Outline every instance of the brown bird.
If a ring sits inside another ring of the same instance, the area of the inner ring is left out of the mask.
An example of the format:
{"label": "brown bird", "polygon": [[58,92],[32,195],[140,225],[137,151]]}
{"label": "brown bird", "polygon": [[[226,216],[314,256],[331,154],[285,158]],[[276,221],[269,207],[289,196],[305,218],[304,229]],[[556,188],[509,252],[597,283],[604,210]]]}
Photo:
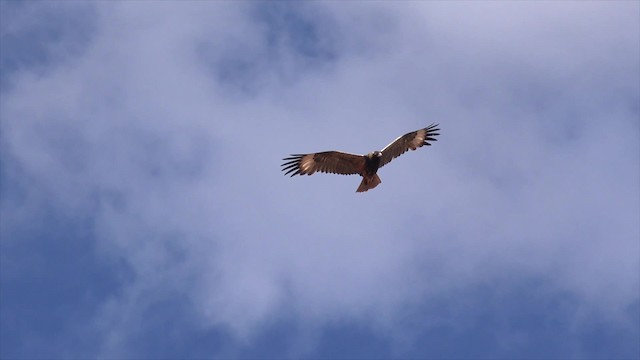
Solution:
{"label": "brown bird", "polygon": [[282,159],[286,162],[281,165],[285,175],[291,173],[292,177],[296,175],[311,175],[317,171],[320,172],[347,175],[358,174],[364,177],[356,192],[363,192],[374,188],[382,182],[377,174],[377,170],[410,149],[414,150],[425,145],[432,145],[427,141],[436,141],[435,136],[439,135],[438,124],[433,124],[425,128],[411,132],[399,137],[380,151],[373,151],[366,155],[360,155],[334,151],[330,151],[307,154],[293,154],[289,157]]}

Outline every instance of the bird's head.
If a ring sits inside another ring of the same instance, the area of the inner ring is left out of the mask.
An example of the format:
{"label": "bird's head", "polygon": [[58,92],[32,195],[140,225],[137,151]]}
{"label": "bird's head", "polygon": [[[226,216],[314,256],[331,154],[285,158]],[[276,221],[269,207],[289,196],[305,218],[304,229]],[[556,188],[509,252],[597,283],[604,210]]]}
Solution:
{"label": "bird's head", "polygon": [[378,151],[372,151],[374,152],[370,152],[367,156],[368,158],[372,159],[376,157],[378,157],[378,158],[382,156],[382,152]]}

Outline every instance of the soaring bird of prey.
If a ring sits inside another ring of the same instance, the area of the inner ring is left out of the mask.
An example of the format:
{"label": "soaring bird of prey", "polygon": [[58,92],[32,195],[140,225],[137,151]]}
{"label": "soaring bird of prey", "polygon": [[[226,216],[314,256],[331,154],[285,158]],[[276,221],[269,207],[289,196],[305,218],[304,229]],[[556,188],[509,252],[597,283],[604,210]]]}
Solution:
{"label": "soaring bird of prey", "polygon": [[361,175],[363,179],[356,192],[364,192],[375,187],[381,183],[377,170],[410,149],[414,150],[425,145],[430,146],[429,141],[437,141],[435,136],[439,135],[438,124],[433,124],[425,128],[411,132],[399,137],[381,150],[371,152],[366,155],[351,154],[338,151],[330,151],[306,154],[293,154],[289,157],[283,159],[282,169],[286,175],[291,173],[292,177],[296,175],[311,175],[318,171],[319,172],[347,175]]}

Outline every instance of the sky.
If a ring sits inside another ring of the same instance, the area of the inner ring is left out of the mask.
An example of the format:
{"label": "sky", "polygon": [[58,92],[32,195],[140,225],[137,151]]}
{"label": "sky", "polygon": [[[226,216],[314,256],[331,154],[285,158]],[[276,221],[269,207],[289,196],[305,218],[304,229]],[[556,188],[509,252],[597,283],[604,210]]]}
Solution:
{"label": "sky", "polygon": [[[404,2],[58,1],[1,1],[0,11],[0,358],[11,359],[407,358],[426,359],[640,359],[640,3],[635,1]],[[382,148],[398,136],[434,123],[440,124],[440,135],[434,145],[407,153],[378,171],[383,184],[365,193],[355,193],[360,177],[321,174],[290,178],[280,172],[281,159],[290,154],[334,150],[365,154]]]}

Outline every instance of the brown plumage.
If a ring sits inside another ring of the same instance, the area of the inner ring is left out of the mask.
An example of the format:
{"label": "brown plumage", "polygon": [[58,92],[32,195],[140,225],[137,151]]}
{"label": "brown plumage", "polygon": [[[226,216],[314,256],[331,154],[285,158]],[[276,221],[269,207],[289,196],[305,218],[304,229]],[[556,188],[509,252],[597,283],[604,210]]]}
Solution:
{"label": "brown plumage", "polygon": [[380,151],[374,151],[366,155],[360,155],[334,151],[330,151],[307,154],[293,154],[289,157],[283,159],[282,171],[292,176],[299,175],[311,175],[316,172],[320,172],[347,175],[361,175],[363,179],[356,192],[363,192],[376,187],[381,181],[377,174],[378,169],[409,150],[414,150],[425,145],[432,145],[427,141],[437,141],[435,136],[439,135],[436,123],[425,128],[411,132],[399,137]]}

